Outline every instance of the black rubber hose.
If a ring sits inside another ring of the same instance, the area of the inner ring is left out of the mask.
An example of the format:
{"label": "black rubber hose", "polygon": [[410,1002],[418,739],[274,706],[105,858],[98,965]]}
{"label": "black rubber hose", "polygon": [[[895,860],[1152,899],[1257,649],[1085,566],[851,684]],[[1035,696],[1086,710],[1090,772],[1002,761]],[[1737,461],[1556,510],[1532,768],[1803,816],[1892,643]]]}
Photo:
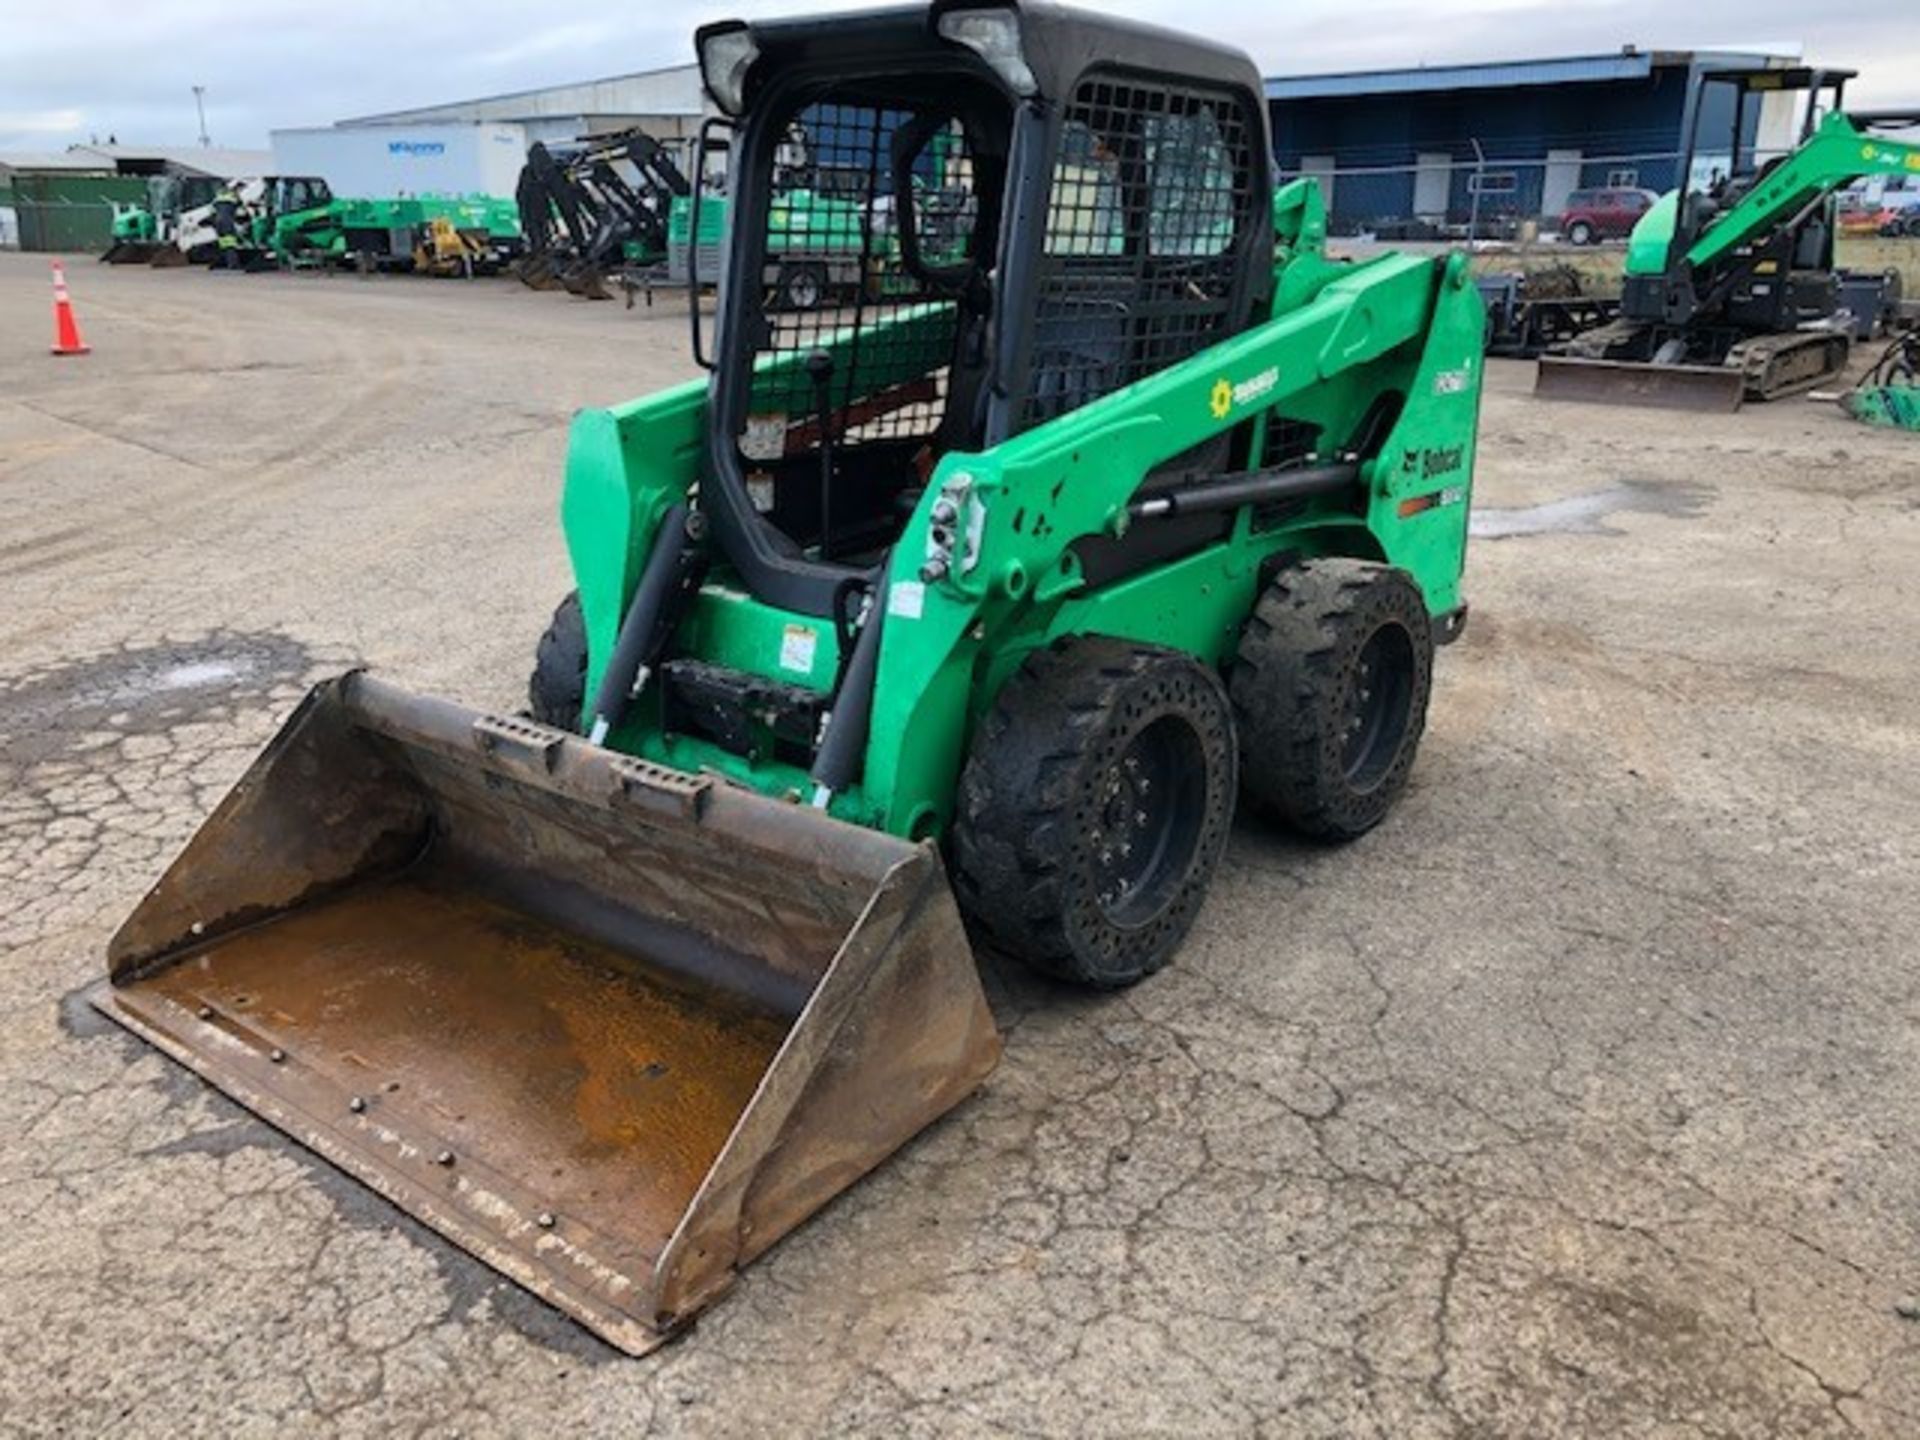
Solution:
{"label": "black rubber hose", "polygon": [[663,604],[671,592],[688,540],[688,506],[683,502],[671,506],[664,515],[626,617],[621,626],[615,648],[596,695],[589,736],[597,745],[623,719],[637,688],[634,680],[649,657]]}
{"label": "black rubber hose", "polygon": [[855,643],[853,654],[837,689],[822,741],[809,776],[826,796],[839,792],[858,779],[870,731],[879,648],[887,598],[886,560],[877,572],[869,613]]}

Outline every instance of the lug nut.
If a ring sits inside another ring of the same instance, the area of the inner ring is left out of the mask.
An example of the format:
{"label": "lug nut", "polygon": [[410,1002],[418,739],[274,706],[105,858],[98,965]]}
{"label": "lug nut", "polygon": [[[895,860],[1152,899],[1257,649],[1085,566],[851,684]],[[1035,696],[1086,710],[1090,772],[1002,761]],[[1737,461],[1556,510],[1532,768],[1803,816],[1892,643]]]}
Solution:
{"label": "lug nut", "polygon": [[450,1150],[441,1150],[435,1157],[435,1163],[443,1167],[451,1167],[456,1159]]}
{"label": "lug nut", "polygon": [[286,1052],[282,1049],[277,1047],[269,1051],[269,1058],[271,1062],[277,1064],[284,1063],[287,1057]]}
{"label": "lug nut", "polygon": [[197,1014],[198,1018],[202,1020],[210,1020],[214,1014],[213,1008],[209,1005],[204,1004],[198,1007]]}
{"label": "lug nut", "polygon": [[348,1108],[355,1114],[363,1113],[367,1107],[367,1103],[364,1098],[356,1095],[349,1099]]}
{"label": "lug nut", "polygon": [[541,1212],[537,1217],[537,1224],[544,1229],[553,1229],[556,1223],[554,1215],[550,1212]]}

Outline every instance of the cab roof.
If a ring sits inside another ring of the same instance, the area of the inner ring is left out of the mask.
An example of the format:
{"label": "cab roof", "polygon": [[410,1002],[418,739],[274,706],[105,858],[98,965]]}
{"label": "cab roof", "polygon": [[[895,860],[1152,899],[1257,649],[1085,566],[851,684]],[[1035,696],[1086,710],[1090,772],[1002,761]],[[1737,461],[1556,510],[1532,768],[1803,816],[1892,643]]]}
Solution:
{"label": "cab roof", "polygon": [[1262,94],[1261,75],[1246,52],[1162,27],[1037,0],[936,0],[930,5],[895,6],[824,16],[754,21],[728,21],[700,27],[696,45],[715,32],[745,30],[759,51],[744,80],[745,109],[751,110],[756,93],[775,75],[790,66],[828,63],[849,69],[910,56],[966,54],[964,47],[939,35],[940,17],[953,12],[1001,11],[1017,17],[1024,57],[1042,100],[1066,101],[1079,78],[1093,65],[1241,90],[1257,98]]}

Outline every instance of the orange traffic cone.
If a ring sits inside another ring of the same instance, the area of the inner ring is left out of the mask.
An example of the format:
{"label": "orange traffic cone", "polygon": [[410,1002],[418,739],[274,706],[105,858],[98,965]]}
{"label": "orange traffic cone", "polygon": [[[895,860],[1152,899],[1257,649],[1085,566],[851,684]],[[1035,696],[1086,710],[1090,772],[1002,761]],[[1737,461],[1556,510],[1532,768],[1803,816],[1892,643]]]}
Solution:
{"label": "orange traffic cone", "polygon": [[53,355],[72,355],[89,353],[90,347],[82,340],[67,286],[62,262],[56,259],[52,264],[55,334],[52,350]]}

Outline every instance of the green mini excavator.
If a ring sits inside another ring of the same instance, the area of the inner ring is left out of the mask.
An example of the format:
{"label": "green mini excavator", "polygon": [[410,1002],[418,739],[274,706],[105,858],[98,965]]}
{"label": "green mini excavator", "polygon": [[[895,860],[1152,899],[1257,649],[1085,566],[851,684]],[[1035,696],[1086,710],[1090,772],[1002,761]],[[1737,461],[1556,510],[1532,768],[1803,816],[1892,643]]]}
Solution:
{"label": "green mini excavator", "polygon": [[[1850,357],[1850,318],[1843,313],[1834,255],[1837,192],[1863,175],[1920,173],[1920,147],[1878,133],[1920,121],[1912,113],[1848,113],[1841,107],[1845,83],[1855,72],[1797,67],[1705,70],[1696,76],[1687,101],[1680,188],[1665,194],[1637,223],[1629,239],[1620,316],[1574,338],[1541,360],[1535,390],[1544,395],[1695,410],[1733,410],[1742,403],[1800,393],[1840,374]],[[1799,143],[1792,151],[1761,161],[1751,140],[1762,106],[1797,94],[1806,96]],[[1731,131],[1703,183],[1695,177],[1706,154],[1700,131],[1709,114],[1727,116]]]}

